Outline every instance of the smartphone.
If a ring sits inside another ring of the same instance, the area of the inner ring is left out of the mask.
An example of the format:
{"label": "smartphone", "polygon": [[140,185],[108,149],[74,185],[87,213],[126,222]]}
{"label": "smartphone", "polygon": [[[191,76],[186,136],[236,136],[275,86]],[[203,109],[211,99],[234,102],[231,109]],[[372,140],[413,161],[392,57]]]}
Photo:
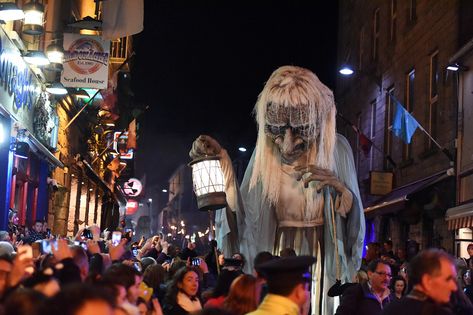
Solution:
{"label": "smartphone", "polygon": [[122,233],[119,231],[114,231],[112,234],[112,245],[114,246],[118,246],[120,242],[122,237]]}
{"label": "smartphone", "polygon": [[199,258],[195,257],[197,258],[192,258],[192,265],[195,266],[199,266],[201,262],[200,258]]}
{"label": "smartphone", "polygon": [[50,254],[52,253],[51,244],[50,240],[42,240],[41,245],[41,252],[44,254]]}

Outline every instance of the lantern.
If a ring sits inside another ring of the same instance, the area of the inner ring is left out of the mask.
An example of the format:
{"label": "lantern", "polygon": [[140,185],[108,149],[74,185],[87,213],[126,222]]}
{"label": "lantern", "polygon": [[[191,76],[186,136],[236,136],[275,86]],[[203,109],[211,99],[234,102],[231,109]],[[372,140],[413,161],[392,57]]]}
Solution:
{"label": "lantern", "polygon": [[196,195],[197,199],[198,208],[203,211],[220,209],[226,206],[225,182],[224,177],[220,163],[219,158],[215,156],[213,157],[207,157],[196,159],[189,163],[192,168],[192,175],[194,191]]}
{"label": "lantern", "polygon": [[47,47],[46,54],[47,57],[50,62],[50,63],[47,68],[48,70],[60,72],[63,68],[64,51],[62,47],[63,46],[61,46],[57,44],[52,44]]}
{"label": "lantern", "polygon": [[23,32],[29,35],[41,35],[43,32],[43,24],[44,6],[40,3],[34,0],[23,6],[24,15],[24,19]]}

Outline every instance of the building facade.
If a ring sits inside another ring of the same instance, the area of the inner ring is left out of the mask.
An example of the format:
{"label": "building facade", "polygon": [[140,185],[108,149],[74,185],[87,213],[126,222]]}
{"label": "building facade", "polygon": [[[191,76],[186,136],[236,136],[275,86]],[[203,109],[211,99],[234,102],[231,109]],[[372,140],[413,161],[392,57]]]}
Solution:
{"label": "building facade", "polygon": [[[351,77],[339,77],[337,81],[336,97],[339,113],[344,117],[338,121],[339,132],[345,135],[352,145],[356,163],[367,223],[367,241],[383,241],[391,238],[396,248],[406,249],[406,243],[414,241],[421,249],[433,246],[442,247],[453,252],[454,235],[447,227],[444,215],[447,209],[455,205],[456,180],[455,176],[457,125],[457,104],[455,76],[447,69],[451,56],[462,46],[459,22],[463,17],[462,9],[463,1],[453,1],[392,0],[388,1],[341,1],[340,7],[338,50],[339,66],[350,65],[355,71]],[[391,132],[396,106],[396,99],[414,117],[421,126],[413,135],[411,143],[407,144]]]}

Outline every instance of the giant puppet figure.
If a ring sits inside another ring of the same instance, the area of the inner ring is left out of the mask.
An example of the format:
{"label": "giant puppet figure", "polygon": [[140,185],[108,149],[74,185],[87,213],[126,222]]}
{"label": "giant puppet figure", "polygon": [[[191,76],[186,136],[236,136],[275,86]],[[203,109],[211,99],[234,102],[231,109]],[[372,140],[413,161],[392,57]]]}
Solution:
{"label": "giant puppet figure", "polygon": [[280,250],[287,247],[295,249],[297,253],[318,256],[313,291],[313,302],[317,304],[312,306],[313,313],[332,314],[333,305],[325,293],[337,278],[345,282],[352,282],[354,275],[360,266],[365,226],[356,173],[351,148],[343,136],[336,134],[336,109],[332,91],[322,84],[314,73],[306,69],[293,66],[283,66],[273,72],[258,98],[255,108],[258,131],[257,143],[239,190],[237,185],[229,157],[224,149],[213,139],[207,136],[201,136],[194,141],[190,156],[194,158],[204,155],[220,155],[225,178],[228,208],[220,210],[216,213],[217,240],[227,256],[238,250],[246,255],[250,263],[259,251],[269,251],[278,255]]}

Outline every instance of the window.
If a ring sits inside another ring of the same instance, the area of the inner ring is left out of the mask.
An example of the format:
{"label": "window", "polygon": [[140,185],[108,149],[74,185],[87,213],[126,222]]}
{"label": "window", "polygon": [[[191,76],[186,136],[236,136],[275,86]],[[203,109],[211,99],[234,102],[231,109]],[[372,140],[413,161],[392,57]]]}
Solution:
{"label": "window", "polygon": [[391,41],[395,41],[396,39],[397,19],[397,0],[391,0],[390,13],[390,39]]}
{"label": "window", "polygon": [[380,14],[379,16],[380,11],[378,7],[374,12],[373,21],[373,51],[372,56],[373,60],[377,60],[378,58],[379,40],[380,20]]}
{"label": "window", "polygon": [[363,26],[360,31],[359,34],[359,52],[358,69],[361,70],[362,70],[363,65],[364,51],[364,26]]}
{"label": "window", "polygon": [[[394,95],[394,88],[390,86],[387,91],[385,98],[385,133],[384,152],[385,156],[391,157],[392,153],[393,139],[393,135],[391,131],[394,112],[394,104],[392,99],[390,96],[391,94]],[[387,159],[384,159],[384,167],[387,171],[392,168],[392,166]]]}
{"label": "window", "polygon": [[415,22],[416,18],[416,0],[409,0],[409,21],[411,22]]}
{"label": "window", "polygon": [[[357,173],[358,175],[360,172],[360,156],[361,152],[360,147],[360,142],[359,138],[360,138],[357,134],[356,139],[356,162],[355,160]],[[356,118],[356,126],[361,133],[361,131],[362,117],[361,112],[358,112]]]}
{"label": "window", "polygon": [[[371,103],[371,113],[370,132],[370,139],[373,143],[375,142],[376,132],[376,120],[377,108],[376,110],[377,102],[375,98]],[[373,170],[374,160],[375,156],[374,154],[375,150],[372,146],[370,153],[370,170]]]}
{"label": "window", "polygon": [[[429,132],[434,139],[437,135],[437,125],[438,103],[438,80],[439,76],[438,55],[438,50],[430,56],[430,93],[428,113],[428,126]],[[433,144],[430,138],[428,138],[427,143],[427,149],[431,149]]]}
{"label": "window", "polygon": [[[415,69],[412,69],[412,70],[408,72],[406,76],[405,103],[406,110],[413,115],[415,119],[414,110],[415,106],[414,105],[414,89],[415,73]],[[403,147],[403,160],[405,161],[411,159],[412,155],[412,141],[411,144],[404,144]]]}

